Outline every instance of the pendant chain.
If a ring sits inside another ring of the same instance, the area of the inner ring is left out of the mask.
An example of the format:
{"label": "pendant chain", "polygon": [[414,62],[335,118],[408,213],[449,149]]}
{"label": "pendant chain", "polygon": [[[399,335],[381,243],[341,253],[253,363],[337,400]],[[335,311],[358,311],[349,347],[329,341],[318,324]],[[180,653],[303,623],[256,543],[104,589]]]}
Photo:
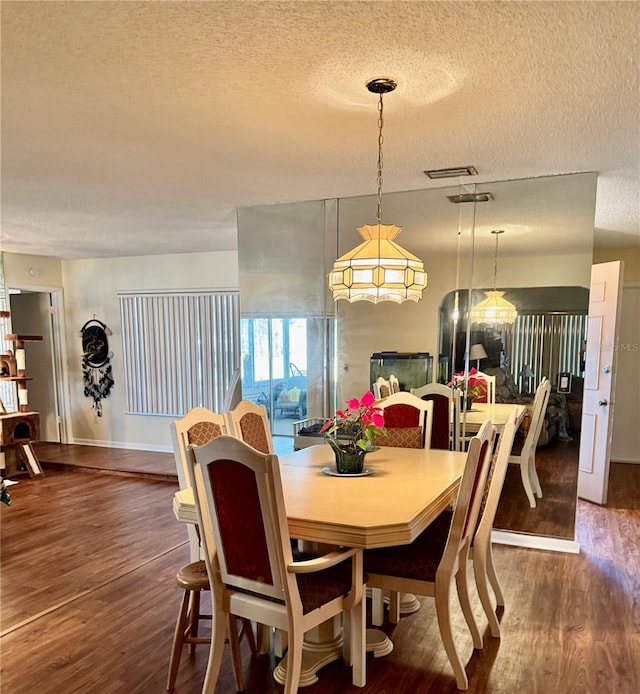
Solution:
{"label": "pendant chain", "polygon": [[378,137],[377,190],[377,221],[380,225],[382,217],[382,193],[383,171],[383,155],[382,153],[383,137],[382,131],[384,122],[383,117],[383,94],[380,92],[378,106],[378,123],[379,133]]}

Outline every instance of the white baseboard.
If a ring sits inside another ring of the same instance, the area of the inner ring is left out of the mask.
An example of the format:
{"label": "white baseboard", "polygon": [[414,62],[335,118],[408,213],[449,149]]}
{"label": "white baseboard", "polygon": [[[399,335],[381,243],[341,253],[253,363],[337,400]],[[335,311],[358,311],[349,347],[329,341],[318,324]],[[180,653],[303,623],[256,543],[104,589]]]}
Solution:
{"label": "white baseboard", "polygon": [[535,549],[578,554],[580,551],[580,545],[574,540],[525,534],[521,533],[498,530],[492,530],[492,543]]}
{"label": "white baseboard", "polygon": [[627,459],[618,458],[610,460],[613,463],[634,464],[639,464],[640,466],[640,460],[634,459]]}
{"label": "white baseboard", "polygon": [[71,443],[75,444],[110,448],[132,450],[155,452],[173,452],[172,446],[167,446],[150,444],[134,443],[111,441],[104,441],[89,439],[74,438]]}

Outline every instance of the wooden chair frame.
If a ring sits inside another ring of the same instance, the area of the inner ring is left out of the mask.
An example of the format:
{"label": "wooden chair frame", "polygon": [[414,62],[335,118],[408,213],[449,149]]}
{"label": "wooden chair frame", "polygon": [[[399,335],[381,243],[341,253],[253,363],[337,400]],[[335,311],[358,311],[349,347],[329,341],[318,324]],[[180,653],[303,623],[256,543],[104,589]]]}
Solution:
{"label": "wooden chair frame", "polygon": [[491,635],[496,638],[500,638],[500,626],[491,602],[489,591],[489,583],[493,589],[495,595],[497,606],[504,606],[505,602],[494,564],[492,549],[491,534],[496,513],[502,490],[516,430],[516,414],[514,410],[503,428],[498,441],[498,449],[490,467],[485,490],[484,507],[481,511],[481,516],[473,540],[472,552],[474,576],[480,600],[489,623]]}
{"label": "wooden chair frame", "polygon": [[274,450],[267,410],[264,405],[259,405],[247,400],[241,400],[234,409],[225,413],[229,434],[252,446],[252,442],[247,440],[247,436],[246,427],[243,428],[243,421],[246,416],[257,415],[262,419],[266,441],[267,450],[259,451],[265,454],[273,454]]}
{"label": "wooden chair frame", "polygon": [[[211,424],[220,428],[220,435],[228,435],[227,420],[222,414],[218,414],[204,407],[197,407],[192,409],[181,418],[173,421],[171,426],[172,442],[180,490],[190,487],[189,472],[190,465],[187,452],[187,447],[195,442],[189,440],[189,431],[203,424]],[[196,526],[187,523],[187,530],[189,539],[191,562],[197,561],[201,558],[200,551],[200,540]]]}
{"label": "wooden chair frame", "polygon": [[458,450],[460,433],[458,423],[461,404],[461,394],[460,390],[451,388],[443,384],[437,383],[432,383],[418,388],[412,389],[410,392],[422,400],[423,396],[437,395],[449,398],[449,430],[449,450]]}
{"label": "wooden chair frame", "polygon": [[376,380],[372,385],[372,390],[376,400],[380,400],[390,396],[392,394],[391,385],[390,381],[381,376],[376,379]]}
{"label": "wooden chair frame", "polygon": [[486,402],[489,404],[495,404],[496,400],[496,376],[490,375],[483,372],[478,371],[473,377],[477,379],[484,380],[487,385],[487,398]]}
{"label": "wooden chair frame", "polygon": [[533,409],[530,426],[520,453],[509,457],[509,463],[519,464],[523,486],[531,508],[536,508],[536,496],[542,499],[542,491],[537,473],[535,459],[537,443],[540,436],[550,395],[551,387],[550,380],[543,378],[536,391],[533,403]]}
{"label": "wooden chair frame", "polygon": [[389,375],[390,394],[398,393],[401,392],[399,381],[397,377],[393,374]]}
{"label": "wooden chair frame", "polygon": [[[189,449],[192,462],[190,473],[205,556],[214,602],[214,621],[212,642],[203,691],[213,692],[219,674],[223,652],[225,624],[233,615],[255,620],[288,632],[289,644],[285,694],[297,692],[301,670],[303,638],[305,632],[332,617],[347,611],[349,639],[345,639],[345,660],[353,665],[352,680],[354,685],[363,687],[366,680],[364,590],[363,581],[362,550],[341,548],[319,558],[298,562],[293,561],[278,459],[275,455],[260,453],[241,441],[228,437],[220,437],[201,447]],[[224,534],[218,521],[212,478],[216,465],[228,463],[243,466],[243,470],[251,472],[256,486],[272,582],[256,580],[234,573],[228,565]],[[296,575],[321,571],[351,558],[351,590],[347,595],[334,598],[310,612],[304,613]],[[236,686],[240,692],[243,687],[242,670],[236,670]],[[238,654],[238,638],[231,638],[232,654]]]}
{"label": "wooden chair frame", "polygon": [[471,608],[467,579],[469,550],[477,522],[481,498],[485,487],[488,470],[488,462],[495,436],[495,428],[487,419],[478,433],[471,441],[445,548],[433,581],[411,579],[403,577],[374,573],[368,566],[367,551],[365,555],[365,570],[367,574],[367,587],[434,597],[439,628],[444,647],[454,672],[458,689],[468,689],[468,680],[464,666],[457,649],[451,628],[450,595],[453,581],[455,580],[458,595],[464,616],[472,636],[474,648],[482,648],[483,641]]}

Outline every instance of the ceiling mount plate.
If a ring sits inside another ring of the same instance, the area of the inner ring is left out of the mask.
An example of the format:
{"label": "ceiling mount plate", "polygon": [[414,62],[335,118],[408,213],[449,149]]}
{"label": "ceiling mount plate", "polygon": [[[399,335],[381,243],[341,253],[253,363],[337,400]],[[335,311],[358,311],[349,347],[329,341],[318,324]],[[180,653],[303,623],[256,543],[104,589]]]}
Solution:
{"label": "ceiling mount plate", "polygon": [[447,198],[453,203],[459,204],[460,203],[470,203],[485,202],[494,200],[494,196],[489,192],[483,192],[481,193],[468,193],[456,195],[448,195]]}
{"label": "ceiling mount plate", "polygon": [[366,86],[369,91],[374,93],[381,94],[388,93],[396,89],[398,83],[393,78],[385,77],[378,77],[372,79],[366,83]]}
{"label": "ceiling mount plate", "polygon": [[425,170],[424,173],[431,179],[439,179],[464,176],[474,176],[479,174],[474,166],[469,165],[467,166],[454,167],[431,170]]}

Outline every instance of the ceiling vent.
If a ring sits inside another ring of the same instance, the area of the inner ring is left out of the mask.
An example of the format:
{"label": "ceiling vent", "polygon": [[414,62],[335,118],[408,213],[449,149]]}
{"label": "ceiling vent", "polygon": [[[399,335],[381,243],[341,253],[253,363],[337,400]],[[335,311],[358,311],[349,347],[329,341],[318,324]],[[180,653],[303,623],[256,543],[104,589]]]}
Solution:
{"label": "ceiling vent", "polygon": [[456,167],[432,170],[425,170],[424,173],[431,179],[440,179],[465,176],[473,176],[477,175],[477,171],[475,167],[471,166],[463,166],[461,167]]}
{"label": "ceiling vent", "polygon": [[494,200],[494,196],[489,192],[482,192],[480,193],[467,193],[455,195],[448,195],[447,198],[453,203],[472,203],[485,202]]}

